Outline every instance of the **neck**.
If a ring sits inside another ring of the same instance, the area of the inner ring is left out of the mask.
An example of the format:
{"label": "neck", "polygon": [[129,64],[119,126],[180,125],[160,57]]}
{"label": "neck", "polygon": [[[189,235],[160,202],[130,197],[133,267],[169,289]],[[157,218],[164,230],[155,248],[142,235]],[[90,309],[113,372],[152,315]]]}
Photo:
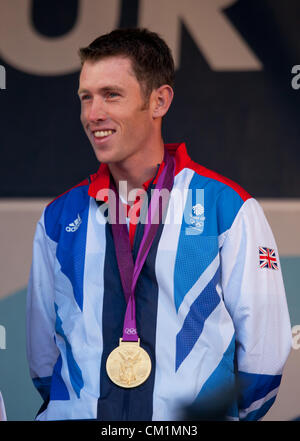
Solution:
{"label": "neck", "polygon": [[[163,161],[164,153],[164,145],[162,141],[158,147],[148,152],[142,151],[137,154],[133,157],[128,158],[124,161],[116,163],[110,163],[109,168],[116,184],[118,191],[120,188],[120,195],[128,201],[128,194],[131,190],[142,188],[144,182],[154,177],[157,170],[157,165]],[[123,186],[119,186],[120,181],[126,181],[126,188]]]}

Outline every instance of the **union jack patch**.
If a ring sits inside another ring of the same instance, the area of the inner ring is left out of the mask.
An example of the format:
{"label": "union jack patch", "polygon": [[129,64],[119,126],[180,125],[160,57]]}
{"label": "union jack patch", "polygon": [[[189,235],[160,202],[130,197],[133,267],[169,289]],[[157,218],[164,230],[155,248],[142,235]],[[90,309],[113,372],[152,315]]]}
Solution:
{"label": "union jack patch", "polygon": [[268,268],[278,270],[278,265],[276,255],[274,249],[272,249],[264,247],[259,247],[259,262],[260,268]]}

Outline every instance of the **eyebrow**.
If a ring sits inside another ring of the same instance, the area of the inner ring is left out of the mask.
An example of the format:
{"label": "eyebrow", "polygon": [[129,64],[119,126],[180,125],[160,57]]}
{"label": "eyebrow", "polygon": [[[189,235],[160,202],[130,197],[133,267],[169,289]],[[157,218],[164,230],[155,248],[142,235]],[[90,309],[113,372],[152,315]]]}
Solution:
{"label": "eyebrow", "polygon": [[[103,93],[108,92],[113,90],[114,91],[122,92],[125,90],[119,86],[115,85],[110,85],[97,89],[97,92],[99,92]],[[78,95],[80,95],[84,93],[89,93],[91,92],[87,89],[79,89],[78,91]]]}

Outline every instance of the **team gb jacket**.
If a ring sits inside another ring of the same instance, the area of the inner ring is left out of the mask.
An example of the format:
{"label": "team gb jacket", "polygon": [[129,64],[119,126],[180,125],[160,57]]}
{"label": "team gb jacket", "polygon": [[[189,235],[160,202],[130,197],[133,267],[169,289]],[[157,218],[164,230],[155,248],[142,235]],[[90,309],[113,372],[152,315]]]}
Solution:
{"label": "team gb jacket", "polygon": [[[109,176],[102,172],[104,168],[54,200],[44,210],[36,229],[27,301],[27,353],[33,382],[45,402],[37,415],[36,420],[94,419],[105,420],[179,420],[182,408],[188,404],[204,401],[239,386],[227,414],[229,419],[256,420],[263,417],[275,400],[285,363],[291,347],[291,330],[277,247],[260,205],[238,185],[192,161],[183,143],[166,145],[176,162],[174,183],[165,220],[160,226],[138,280],[136,288],[136,321],[142,347],[149,353],[153,369],[147,381],[136,388],[126,389],[113,384],[106,373],[106,358],[118,344],[121,336],[126,305],[119,274],[110,223],[107,219],[104,201],[96,201],[99,190],[109,185]],[[132,252],[135,259],[145,226],[140,222],[136,228]]]}

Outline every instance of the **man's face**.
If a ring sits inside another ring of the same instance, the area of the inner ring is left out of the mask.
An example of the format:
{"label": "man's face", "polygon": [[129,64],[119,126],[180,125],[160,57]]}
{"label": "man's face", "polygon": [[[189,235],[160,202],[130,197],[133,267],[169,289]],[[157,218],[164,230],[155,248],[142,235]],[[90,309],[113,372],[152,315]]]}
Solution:
{"label": "man's face", "polygon": [[80,77],[79,92],[81,103],[81,121],[85,131],[92,145],[98,160],[105,163],[124,161],[138,153],[140,154],[151,137],[153,130],[153,120],[150,107],[145,102],[140,85],[133,72],[130,59],[119,56],[114,56],[95,61],[84,61]]}

